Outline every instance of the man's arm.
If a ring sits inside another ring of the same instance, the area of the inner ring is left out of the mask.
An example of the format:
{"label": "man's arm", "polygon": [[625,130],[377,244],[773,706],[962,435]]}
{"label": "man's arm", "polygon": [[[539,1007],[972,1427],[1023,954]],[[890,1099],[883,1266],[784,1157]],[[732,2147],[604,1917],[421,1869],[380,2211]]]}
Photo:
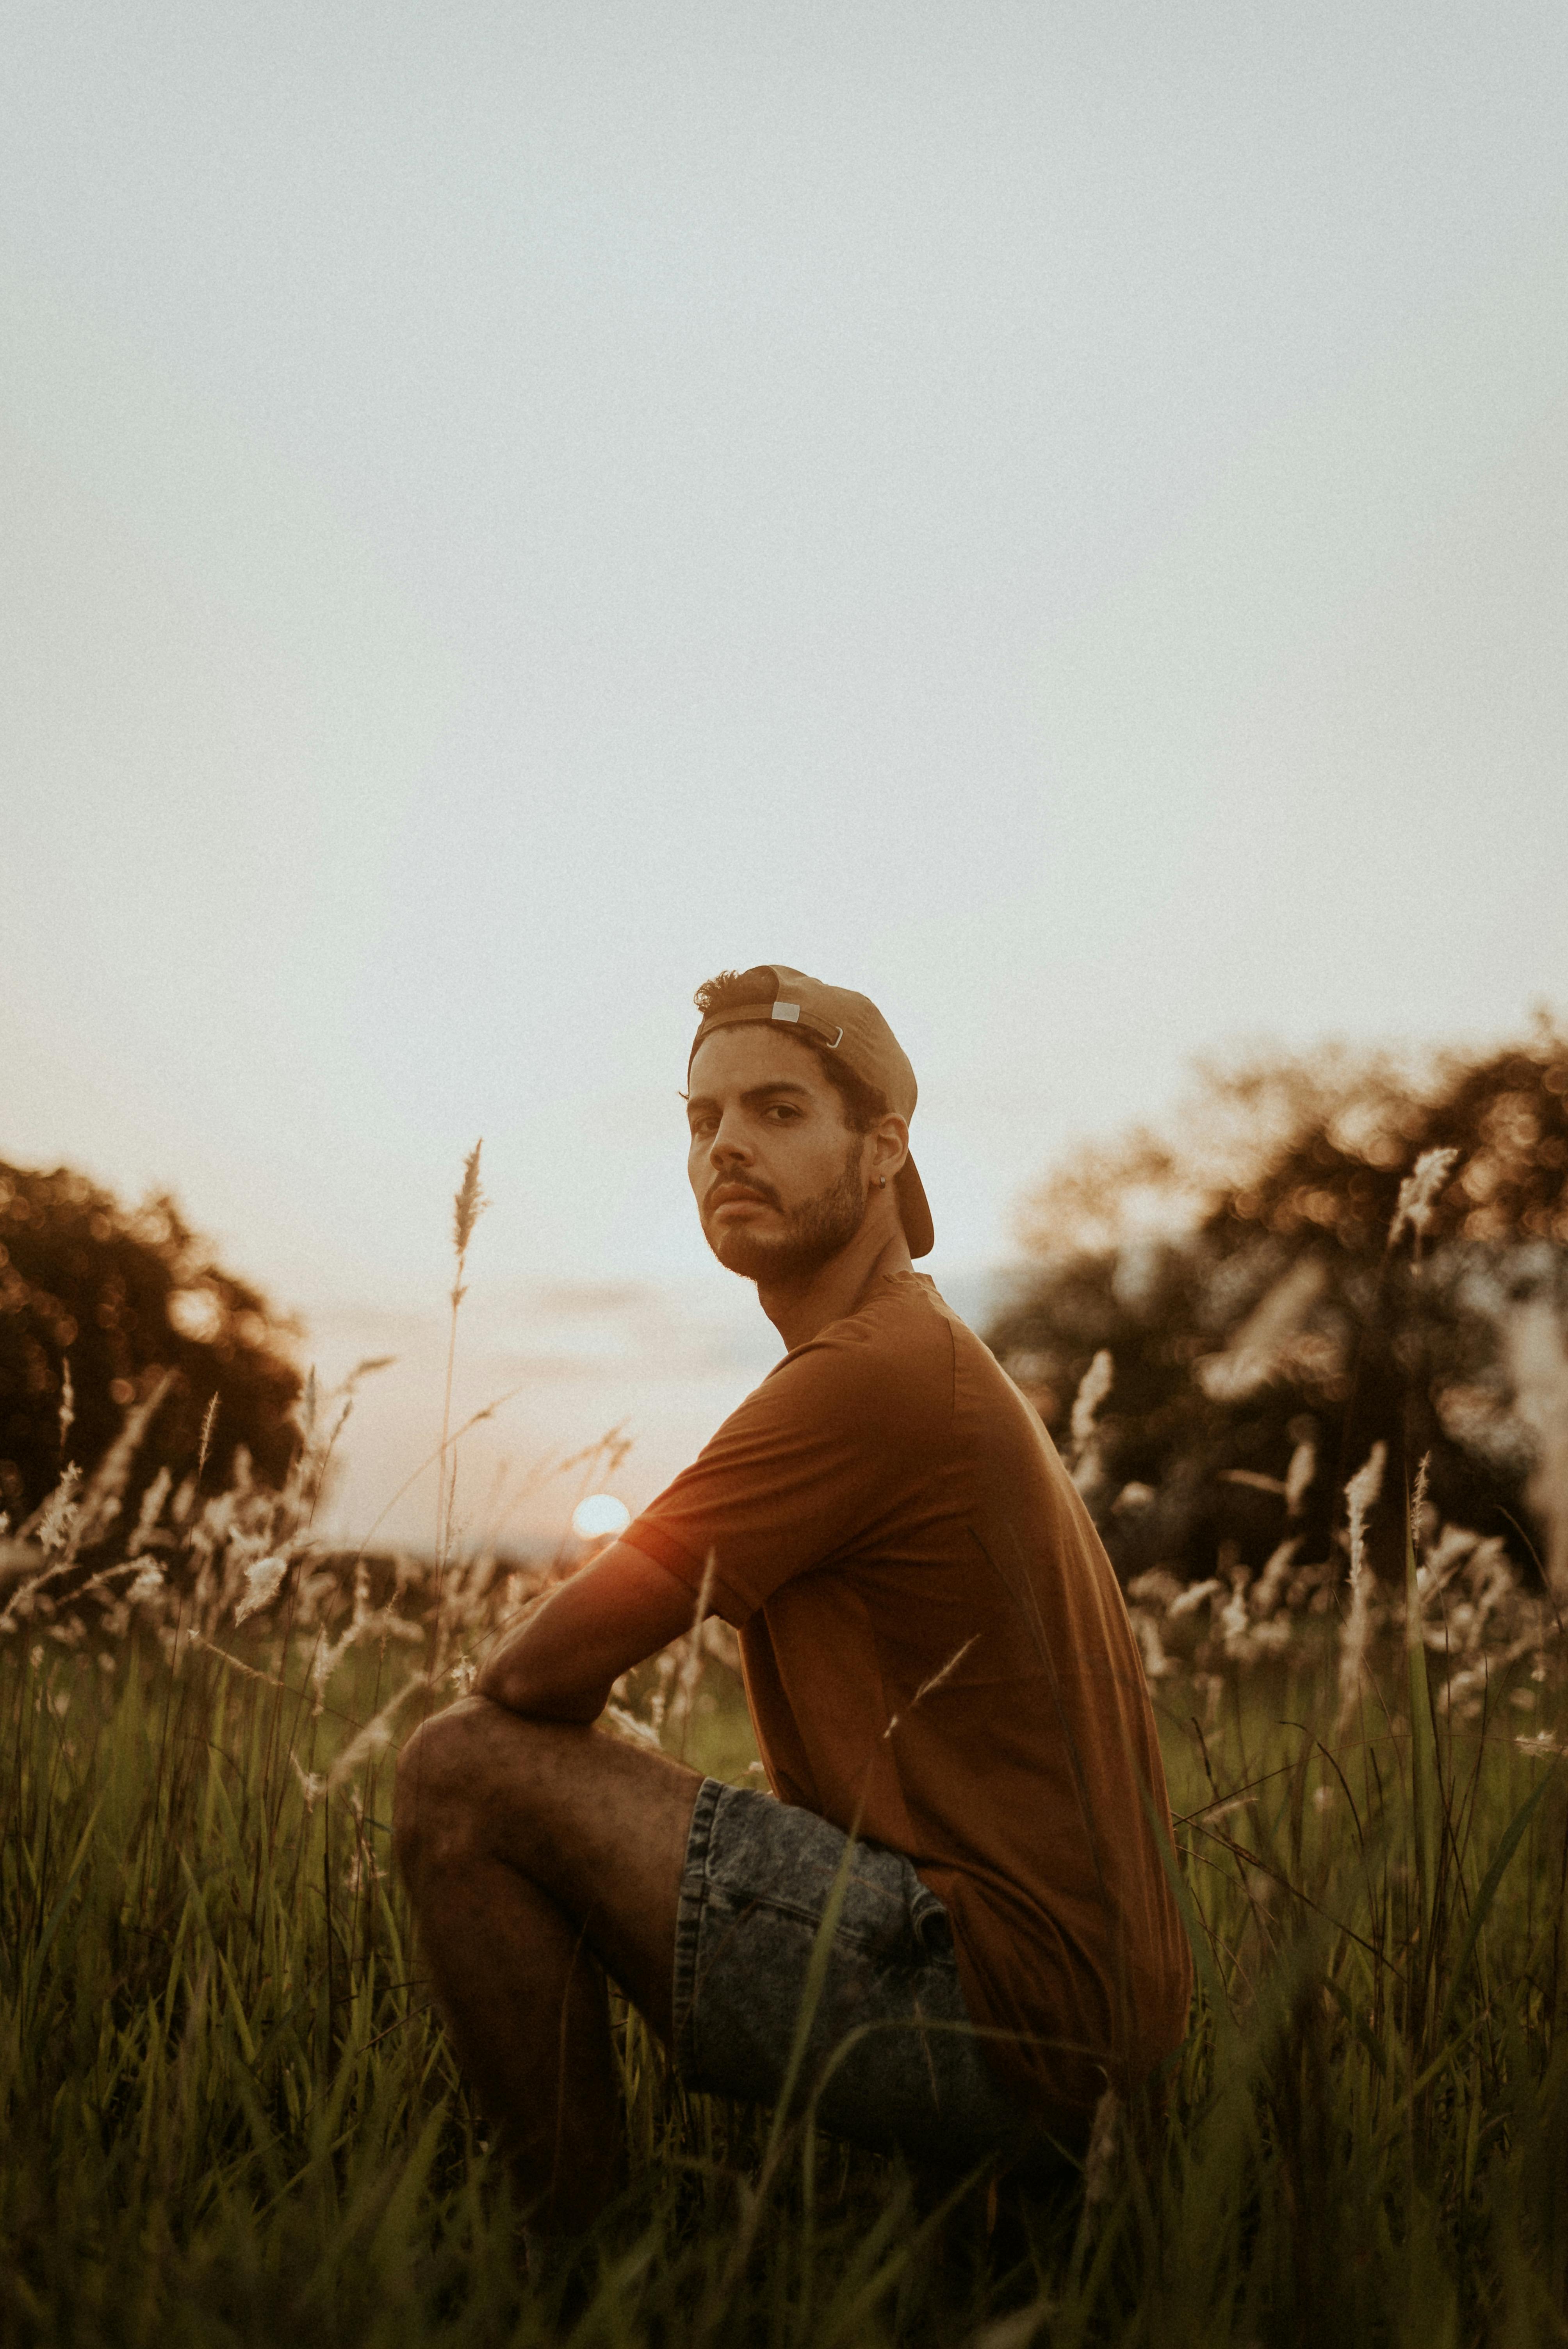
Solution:
{"label": "man's arm", "polygon": [[477,1693],[514,1713],[535,1718],[589,1723],[602,1713],[616,1678],[692,1627],[696,1604],[687,1586],[634,1546],[616,1541],[556,1590],[492,1653],[477,1678]]}

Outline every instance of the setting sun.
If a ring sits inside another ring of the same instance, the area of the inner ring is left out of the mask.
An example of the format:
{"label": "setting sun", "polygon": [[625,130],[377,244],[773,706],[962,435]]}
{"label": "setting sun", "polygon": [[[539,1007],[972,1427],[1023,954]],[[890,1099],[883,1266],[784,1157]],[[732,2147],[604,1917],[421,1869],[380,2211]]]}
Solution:
{"label": "setting sun", "polygon": [[631,1521],[631,1512],[621,1500],[608,1494],[595,1494],[586,1497],[574,1509],[572,1519],[573,1529],[582,1538],[614,1537],[621,1534]]}

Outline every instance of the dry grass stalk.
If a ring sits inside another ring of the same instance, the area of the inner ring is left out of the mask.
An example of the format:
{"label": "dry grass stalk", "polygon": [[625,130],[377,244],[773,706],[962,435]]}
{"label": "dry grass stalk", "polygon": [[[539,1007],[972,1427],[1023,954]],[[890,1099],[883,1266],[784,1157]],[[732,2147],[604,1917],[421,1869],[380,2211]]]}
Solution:
{"label": "dry grass stalk", "polygon": [[244,1568],[245,1591],[234,1609],[233,1620],[237,1627],[253,1615],[270,1605],[276,1597],[288,1569],[288,1562],[284,1557],[271,1556],[252,1562]]}
{"label": "dry grass stalk", "polygon": [[456,1475],[455,1456],[448,1461],[458,1317],[466,1292],[465,1275],[467,1253],[476,1224],[488,1203],[480,1188],[480,1173],[482,1136],[464,1160],[463,1176],[453,1201],[454,1282],[450,1294],[450,1319],[445,1381],[438,1475],[436,1547],[438,1564],[444,1560],[449,1545],[451,1511]]}
{"label": "dry grass stalk", "polygon": [[[219,1407],[220,1397],[216,1389],[211,1397],[203,1415],[200,1435],[195,1481],[200,1485],[209,1455]],[[314,1403],[314,1370],[311,1374],[311,1382],[307,1390]]]}
{"label": "dry grass stalk", "polygon": [[1431,1224],[1435,1204],[1460,1154],[1455,1148],[1425,1151],[1418,1158],[1411,1173],[1402,1181],[1387,1237],[1388,1249],[1394,1248],[1407,1225],[1414,1235],[1415,1257],[1418,1265],[1421,1244]]}
{"label": "dry grass stalk", "polygon": [[1287,1515],[1294,1517],[1299,1515],[1315,1475],[1317,1461],[1317,1452],[1315,1441],[1309,1436],[1298,1442],[1293,1450],[1286,1472],[1284,1495]]}
{"label": "dry grass stalk", "polygon": [[1387,1445],[1380,1440],[1346,1487],[1348,1526],[1350,1608],[1341,1635],[1339,1671],[1339,1707],[1336,1735],[1344,1736],[1358,1698],[1372,1630],[1372,1581],[1367,1567],[1365,1538],[1367,1521],[1380,1492],[1387,1456]]}
{"label": "dry grass stalk", "polygon": [[69,1539],[72,1554],[103,1536],[119,1514],[121,1501],[139,1449],[151,1422],[174,1383],[174,1372],[167,1370],[159,1374],[145,1395],[126,1412],[119,1433],[88,1484]]}
{"label": "dry grass stalk", "polygon": [[1088,1492],[1099,1479],[1100,1466],[1098,1421],[1099,1413],[1114,1384],[1114,1361],[1108,1349],[1098,1350],[1077,1391],[1071,1413],[1072,1477],[1080,1491]]}
{"label": "dry grass stalk", "polygon": [[677,1757],[685,1760],[692,1714],[703,1671],[705,1655],[702,1630],[708,1609],[716,1574],[717,1556],[711,1547],[706,1556],[703,1575],[696,1600],[691,1625],[683,1641],[676,1677],[670,1727],[677,1738]]}
{"label": "dry grass stalk", "polygon": [[79,1512],[77,1495],[83,1472],[74,1464],[67,1464],[56,1487],[36,1519],[36,1537],[39,1549],[46,1559],[72,1546]]}

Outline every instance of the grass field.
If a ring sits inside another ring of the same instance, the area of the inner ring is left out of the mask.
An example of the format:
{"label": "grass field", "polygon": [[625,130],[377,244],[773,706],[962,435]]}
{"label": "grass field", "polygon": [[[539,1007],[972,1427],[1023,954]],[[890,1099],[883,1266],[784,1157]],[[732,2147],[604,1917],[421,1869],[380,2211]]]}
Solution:
{"label": "grass field", "polygon": [[[1171,1652],[1155,1681],[1201,1990],[1161,2113],[1106,2114],[1086,2183],[1052,2202],[923,2176],[681,2092],[634,2016],[621,2029],[633,2185],[589,2256],[589,2288],[569,2305],[526,2280],[514,2217],[420,1988],[387,1837],[392,1742],[463,1674],[462,1640],[497,1589],[454,1569],[443,1630],[417,1589],[375,1602],[365,1579],[257,1551],[274,1505],[241,1495],[187,1512],[177,1559],[150,1547],[69,1606],[13,1599],[0,1645],[0,2327],[6,2341],[69,2344],[526,2343],[848,2344],[1176,2344],[1538,2343],[1568,2333],[1568,2043],[1560,2043],[1568,1815],[1557,1743],[1566,1731],[1554,1626],[1456,1671],[1431,1628],[1460,1587],[1429,1573],[1424,1642],[1363,1622],[1348,1682],[1343,1636],[1322,1609],[1287,1646],[1226,1641],[1220,1592],[1196,1661]],[[738,1777],[750,1755],[738,1687],[723,1663],[693,1648],[623,1694],[686,1758]]]}

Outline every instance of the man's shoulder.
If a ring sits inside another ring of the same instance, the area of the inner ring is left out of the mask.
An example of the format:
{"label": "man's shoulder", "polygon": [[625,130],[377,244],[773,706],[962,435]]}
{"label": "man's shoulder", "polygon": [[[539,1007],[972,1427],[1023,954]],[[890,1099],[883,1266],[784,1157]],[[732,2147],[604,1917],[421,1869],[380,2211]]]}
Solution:
{"label": "man's shoulder", "polygon": [[923,1402],[950,1407],[953,1391],[955,1331],[962,1331],[928,1280],[909,1273],[881,1274],[850,1312],[786,1355],[775,1367],[758,1394],[774,1386],[859,1404],[878,1418],[892,1408],[915,1413]]}
{"label": "man's shoulder", "polygon": [[815,1348],[837,1350],[893,1368],[952,1361],[955,1332],[965,1330],[927,1278],[909,1270],[878,1274],[848,1315],[826,1326],[800,1352]]}

